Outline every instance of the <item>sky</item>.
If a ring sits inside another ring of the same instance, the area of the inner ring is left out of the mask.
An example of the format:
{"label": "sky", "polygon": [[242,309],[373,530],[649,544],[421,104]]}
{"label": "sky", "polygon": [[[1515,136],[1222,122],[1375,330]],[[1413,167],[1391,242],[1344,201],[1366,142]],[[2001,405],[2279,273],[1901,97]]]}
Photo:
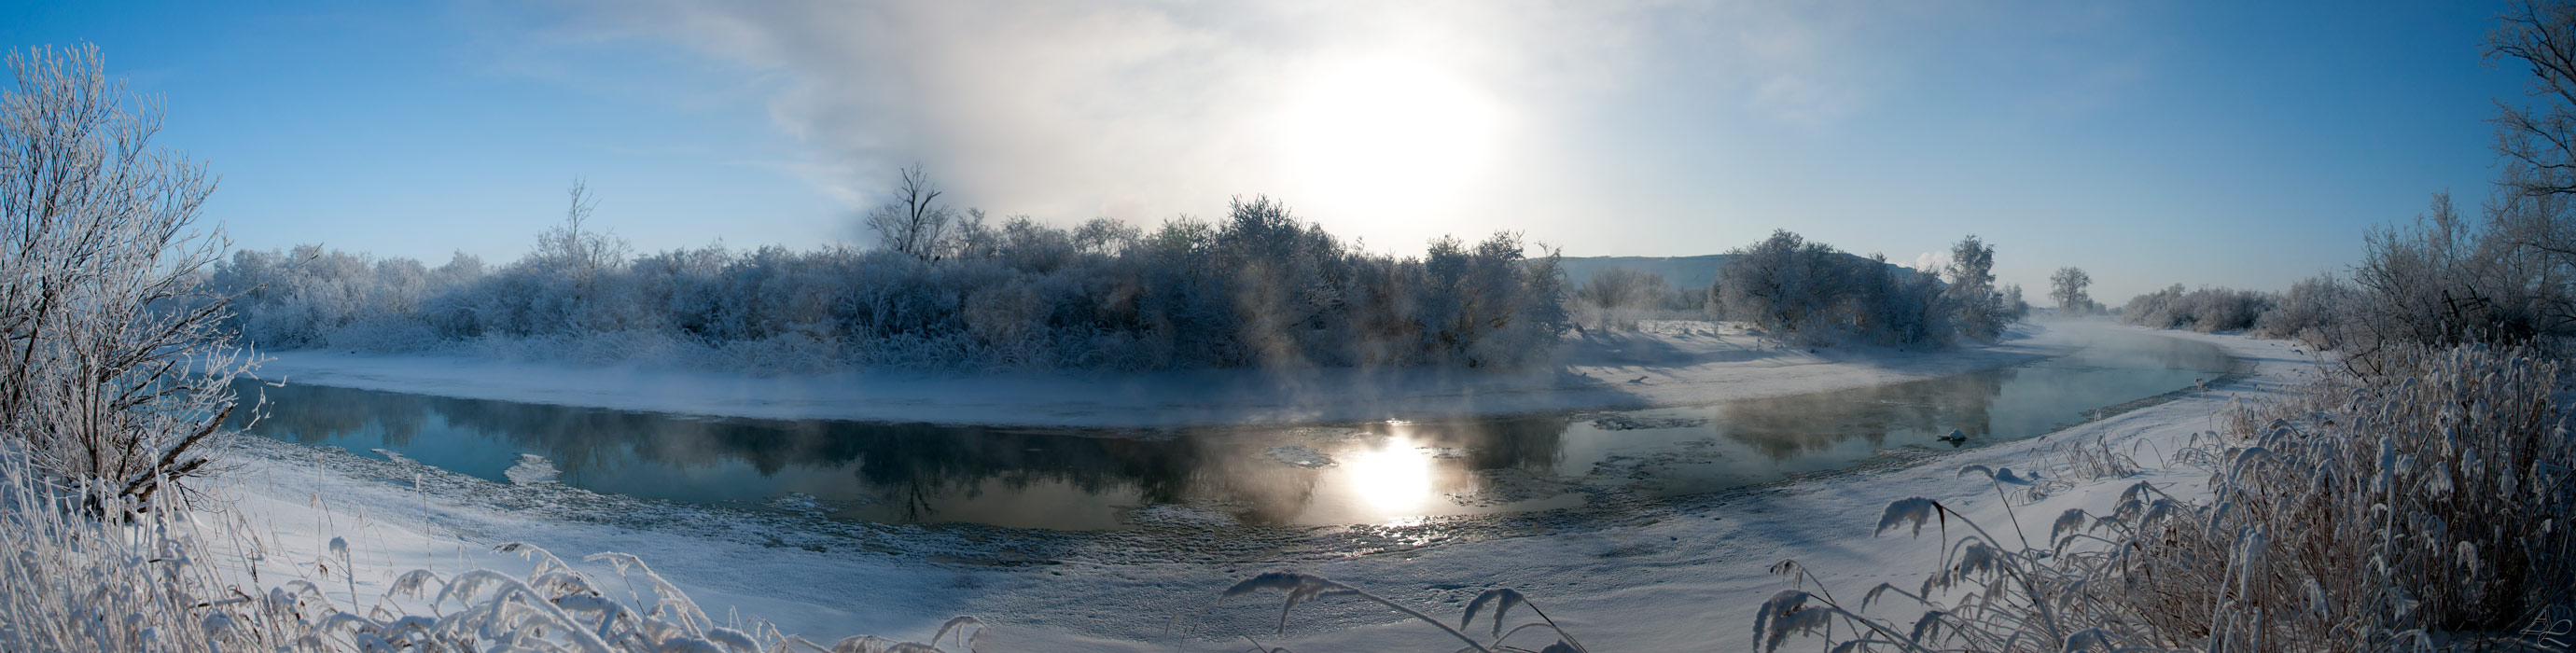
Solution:
{"label": "sky", "polygon": [[2271,289],[2355,263],[2367,228],[2411,222],[2441,190],[2474,207],[2492,188],[2495,103],[2523,101],[2524,72],[2482,58],[2500,3],[1948,2],[1107,1],[731,2],[632,0],[501,2],[56,3],[0,0],[0,47],[97,45],[111,71],[164,110],[159,143],[206,164],[222,181],[204,216],[244,249],[312,244],[439,263],[462,251],[496,263],[517,258],[564,211],[566,187],[581,178],[599,201],[594,220],[644,249],[865,244],[858,217],[885,200],[901,167],[920,164],[958,205],[1065,225],[1102,215],[1151,226],[1176,216],[1221,217],[1230,198],[1266,195],[1373,251],[1415,253],[1434,237],[1514,231],[1571,255],[1679,256],[1725,252],[1784,228],[1853,252],[1910,262],[1973,233],[1997,248],[1997,274],[2042,303],[2051,270],[2081,265],[2106,303],[2175,283]]}

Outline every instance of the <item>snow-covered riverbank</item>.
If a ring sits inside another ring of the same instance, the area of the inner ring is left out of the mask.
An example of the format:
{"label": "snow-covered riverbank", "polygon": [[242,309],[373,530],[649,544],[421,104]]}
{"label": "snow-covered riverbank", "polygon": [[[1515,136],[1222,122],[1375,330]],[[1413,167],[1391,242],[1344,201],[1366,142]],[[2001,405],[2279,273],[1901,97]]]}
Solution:
{"label": "snow-covered riverbank", "polygon": [[[1320,572],[1453,620],[1464,601],[1487,587],[1517,587],[1598,650],[1749,650],[1753,608],[1784,582],[1766,570],[1782,558],[1798,558],[1839,592],[1857,593],[1886,580],[1909,586],[1933,567],[1933,540],[1869,534],[1886,502],[1923,495],[1966,510],[1991,530],[2011,527],[1990,486],[1956,477],[1960,465],[2044,466],[2052,448],[2100,438],[2154,468],[2234,397],[2258,399],[2315,372],[2315,362],[2285,342],[2163,332],[2215,344],[2254,365],[2233,383],[2036,439],[1734,492],[1589,511],[1333,528],[1225,530],[1179,520],[1121,533],[1074,535],[968,527],[945,528],[834,524],[784,511],[708,509],[598,496],[549,485],[510,486],[360,456],[255,440],[231,442],[231,460],[246,466],[224,490],[279,572],[325,557],[330,537],[347,537],[357,558],[357,597],[379,595],[395,575],[412,568],[525,570],[524,560],[484,551],[499,542],[528,541],[570,557],[604,550],[638,554],[718,615],[730,608],[821,639],[861,633],[923,639],[947,616],[970,613],[994,624],[984,650],[1111,651],[1241,650],[1243,634],[1300,650],[1452,650],[1435,630],[1341,600],[1299,607],[1286,637],[1274,637],[1278,605],[1265,599],[1239,599],[1208,609],[1219,589],[1262,570]],[[1778,387],[1913,375],[1970,363],[1824,352],[1682,365],[1700,376],[1666,375],[1674,397],[1722,395],[1724,383]],[[2065,507],[2106,505],[2119,488],[2140,479],[2195,488],[2203,479],[2187,469],[2157,469],[2134,478],[2089,480],[2038,505],[2014,508],[2034,530]],[[1970,361],[2039,355],[2099,326],[2054,329],[2020,341],[1958,356]],[[1668,334],[1656,342],[1718,341],[1726,338]],[[1593,375],[1621,368],[1616,360],[1594,359]],[[1804,355],[1808,362],[1761,365]],[[1639,360],[1674,360],[1660,352]]]}
{"label": "snow-covered riverbank", "polygon": [[1148,373],[1082,373],[964,376],[882,373],[757,377],[742,374],[498,361],[450,356],[373,356],[306,350],[269,353],[257,374],[267,380],[431,395],[731,417],[1121,428],[1149,428],[1207,424],[1308,423],[1624,409],[1701,404],[1883,384],[1996,368],[2062,353],[2080,344],[2089,325],[2058,328],[2023,325],[2001,344],[1965,346],[1951,351],[1914,351],[1862,346],[1790,347],[1705,322],[1673,322],[1647,332],[1594,332],[1569,338],[1554,367],[1516,371],[1429,369],[1222,370]]}

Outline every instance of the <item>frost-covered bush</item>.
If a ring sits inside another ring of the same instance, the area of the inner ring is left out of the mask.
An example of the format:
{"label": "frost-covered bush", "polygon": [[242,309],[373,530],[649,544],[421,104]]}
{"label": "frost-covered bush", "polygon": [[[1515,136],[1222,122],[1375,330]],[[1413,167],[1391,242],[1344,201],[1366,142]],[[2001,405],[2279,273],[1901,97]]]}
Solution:
{"label": "frost-covered bush", "polygon": [[771,372],[811,372],[860,367],[949,370],[1460,365],[1515,365],[1544,360],[1567,325],[1564,279],[1553,254],[1531,259],[1518,236],[1504,233],[1474,244],[1445,238],[1417,259],[1359,251],[1268,199],[1238,201],[1222,223],[1175,220],[1150,233],[1106,219],[1063,230],[1020,216],[990,226],[977,211],[944,226],[942,239],[922,251],[704,247],[614,259],[622,244],[582,226],[588,208],[578,197],[565,223],[548,232],[530,257],[489,271],[469,256],[431,270],[406,259],[379,260],[305,247],[289,252],[240,252],[213,272],[212,284],[242,294],[239,325],[248,341],[271,348],[323,347],[361,351],[447,350],[498,356],[602,363],[639,362]]}
{"label": "frost-covered bush", "polygon": [[2342,343],[2350,339],[2359,299],[2353,288],[2330,275],[2320,275],[2296,283],[2278,297],[2270,309],[2258,317],[2252,330],[2253,335],[2270,338],[2296,339],[2319,349],[2340,349]]}
{"label": "frost-covered bush", "polygon": [[2180,283],[2163,290],[2134,297],[2121,310],[2122,319],[2131,323],[2158,329],[2188,329],[2205,333],[2248,330],[2254,327],[2259,317],[2270,309],[2273,303],[2272,296],[2262,292],[2209,287],[2187,290]]}
{"label": "frost-covered bush", "polygon": [[1845,263],[1845,254],[1824,243],[1808,241],[1793,232],[1778,230],[1762,241],[1730,252],[1711,293],[1725,318],[1750,323],[1775,334],[1815,336],[1842,326],[1834,315],[1856,269]]}
{"label": "frost-covered bush", "polygon": [[2492,208],[2484,225],[2473,224],[2458,214],[2447,194],[2437,194],[2430,209],[2409,228],[2385,228],[2368,233],[2362,263],[2353,271],[2353,283],[2361,300],[2353,318],[2357,329],[2350,347],[2358,355],[2371,358],[2380,349],[2411,344],[2520,343],[2541,337],[2561,337],[2576,333],[2576,297],[2572,297],[2561,261],[2523,234],[2566,220],[2558,198],[2511,198]]}
{"label": "frost-covered bush", "polygon": [[1636,330],[1641,320],[1681,316],[1687,306],[1661,274],[1613,267],[1595,274],[1571,294],[1569,312],[1576,315],[1575,321],[1589,328],[1620,330]]}
{"label": "frost-covered bush", "polygon": [[1883,256],[1856,257],[1782,229],[1760,243],[1732,251],[1711,292],[1711,310],[1720,318],[1750,323],[1773,334],[1800,342],[1823,342],[1846,338],[1896,345],[1946,345],[1958,335],[1952,292],[1933,275],[1888,266]]}
{"label": "frost-covered bush", "polygon": [[153,147],[158,114],[129,112],[122,82],[111,82],[94,47],[62,51],[44,48],[8,53],[5,63],[13,82],[0,93],[0,234],[0,378],[0,443],[29,458],[36,469],[96,505],[116,497],[146,497],[210,470],[194,446],[216,431],[236,401],[230,382],[247,365],[223,329],[228,298],[201,285],[201,269],[219,256],[222,238],[194,229],[199,209],[214,188],[204,169]]}
{"label": "frost-covered bush", "polygon": [[[1881,584],[1854,606],[1800,590],[1782,591],[1761,609],[1755,637],[1768,650],[1800,632],[1821,633],[1853,650],[2113,651],[2220,650],[2234,651],[2565,650],[2565,623],[2576,616],[2576,494],[2576,440],[2566,428],[2568,409],[2557,403],[2571,380],[2558,365],[2520,350],[2464,346],[2393,351],[2379,372],[2322,379],[2282,403],[2232,411],[2224,434],[2213,433],[2179,458],[2208,467],[2209,498],[2190,502],[2153,483],[2134,483],[2106,514],[2071,509],[2053,520],[2046,540],[1999,539],[1936,501],[1918,498],[1891,504],[1879,530],[1941,524],[1944,568],[1914,590]],[[1897,598],[1925,607],[1911,625],[1864,614],[1867,605]],[[1987,472],[1996,484],[2017,482],[2001,471]]]}

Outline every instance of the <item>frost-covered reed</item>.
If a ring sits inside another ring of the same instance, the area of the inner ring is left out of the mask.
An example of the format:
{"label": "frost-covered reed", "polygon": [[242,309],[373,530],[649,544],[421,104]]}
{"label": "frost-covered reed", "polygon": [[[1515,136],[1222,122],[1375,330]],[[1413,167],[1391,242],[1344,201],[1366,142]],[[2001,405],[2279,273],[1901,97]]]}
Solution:
{"label": "frost-covered reed", "polygon": [[[1799,588],[1781,592],[1764,605],[1756,625],[1756,640],[1767,651],[1802,633],[1819,635],[1849,651],[2306,651],[2563,650],[2576,598],[2576,537],[2566,525],[2576,514],[2576,445],[2559,399],[2571,386],[2560,365],[2519,350],[2471,346],[2419,348],[2390,356],[2383,373],[2323,379],[2283,402],[2232,411],[2226,433],[2211,433],[2177,458],[2209,469],[2208,498],[2188,501],[2149,482],[2132,483],[2105,515],[2071,509],[2052,520],[2049,541],[2027,545],[1996,537],[1948,506],[1921,497],[1891,504],[1879,526],[1881,531],[1939,525],[1943,569],[1912,589],[1882,583],[1854,605]],[[1866,608],[1892,600],[1923,607],[1908,623],[1875,615]]]}
{"label": "frost-covered reed", "polygon": [[[1327,598],[1349,597],[1377,604],[1444,633],[1464,645],[1457,651],[1483,653],[1587,653],[1577,639],[1516,590],[1506,588],[1483,591],[1466,605],[1455,628],[1428,614],[1386,598],[1317,575],[1291,572],[1268,572],[1240,581],[1223,592],[1219,600],[1255,593],[1276,592],[1282,595],[1280,630],[1284,632],[1291,613],[1299,604]],[[1288,653],[1288,649],[1264,645],[1247,633],[1242,635],[1260,653]],[[1520,606],[1535,618],[1509,626],[1511,611]],[[1472,628],[1480,614],[1488,617],[1486,638],[1479,639]],[[1549,642],[1540,649],[1530,649],[1514,640]]]}
{"label": "frost-covered reed", "polygon": [[[533,561],[524,576],[483,568],[447,574],[418,569],[398,576],[384,596],[361,596],[346,540],[336,538],[299,574],[252,573],[279,555],[256,538],[238,537],[249,524],[188,512],[169,494],[145,499],[79,496],[32,473],[21,454],[0,453],[0,580],[0,651],[190,652],[227,651],[399,651],[410,652],[557,651],[599,653],[694,651],[734,653],[805,651],[852,653],[971,651],[982,634],[983,624],[970,616],[952,619],[927,644],[860,635],[824,644],[784,633],[757,619],[716,620],[634,555],[602,552],[584,560],[609,565],[616,575],[605,580],[583,573],[538,547],[514,542],[497,548]],[[105,506],[110,517],[97,519],[86,506]]]}

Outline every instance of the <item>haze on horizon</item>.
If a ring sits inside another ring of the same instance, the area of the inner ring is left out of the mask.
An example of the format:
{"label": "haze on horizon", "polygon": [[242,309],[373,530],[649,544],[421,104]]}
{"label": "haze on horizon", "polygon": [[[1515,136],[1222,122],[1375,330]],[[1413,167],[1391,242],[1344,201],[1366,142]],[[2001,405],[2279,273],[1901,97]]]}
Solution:
{"label": "haze on horizon", "polygon": [[442,2],[413,8],[300,2],[257,7],[19,4],[0,33],[12,45],[98,43],[114,72],[166,103],[165,142],[208,164],[224,181],[208,210],[242,248],[310,243],[437,262],[456,249],[507,262],[561,214],[565,184],[581,176],[602,199],[597,219],[646,251],[723,241],[738,246],[859,242],[856,215],[883,201],[897,167],[919,162],[963,205],[1062,224],[1103,215],[1149,225],[1176,215],[1217,216],[1230,196],[1268,195],[1372,250],[1410,252],[1437,235],[1515,230],[1574,255],[1678,256],[1724,252],[1782,227],[1849,251],[1911,261],[1973,232],[1997,246],[2000,279],[2037,291],[2058,265],[2086,266],[2106,303],[2176,282],[2270,289],[2356,260],[2364,228],[2410,220],[2438,190],[2473,206],[2489,186],[2494,101],[2520,102],[2524,72],[2485,64],[2482,41],[2502,3],[2064,6],[2051,3],[1604,3],[1126,2],[1077,5],[1031,1],[922,3]]}

